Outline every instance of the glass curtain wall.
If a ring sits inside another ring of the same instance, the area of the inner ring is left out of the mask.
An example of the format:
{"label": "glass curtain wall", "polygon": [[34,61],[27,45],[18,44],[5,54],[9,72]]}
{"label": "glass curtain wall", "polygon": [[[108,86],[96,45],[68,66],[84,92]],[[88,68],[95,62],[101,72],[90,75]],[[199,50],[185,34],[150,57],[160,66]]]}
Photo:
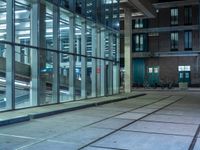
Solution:
{"label": "glass curtain wall", "polygon": [[97,1],[93,0],[75,1],[57,1],[43,0],[39,1],[21,0],[0,0],[0,111],[11,110],[35,106],[45,105],[94,97],[109,95],[113,94],[114,89],[118,89],[117,73],[119,68],[119,60],[118,23],[118,1],[114,0]]}

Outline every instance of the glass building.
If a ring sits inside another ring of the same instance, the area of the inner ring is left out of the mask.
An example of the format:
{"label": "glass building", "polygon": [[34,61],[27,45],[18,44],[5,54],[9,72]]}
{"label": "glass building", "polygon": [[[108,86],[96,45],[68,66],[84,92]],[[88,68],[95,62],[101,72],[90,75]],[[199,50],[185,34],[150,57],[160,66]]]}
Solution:
{"label": "glass building", "polygon": [[64,102],[116,94],[119,92],[119,0],[0,0],[0,111],[10,110],[29,107],[45,105]]}

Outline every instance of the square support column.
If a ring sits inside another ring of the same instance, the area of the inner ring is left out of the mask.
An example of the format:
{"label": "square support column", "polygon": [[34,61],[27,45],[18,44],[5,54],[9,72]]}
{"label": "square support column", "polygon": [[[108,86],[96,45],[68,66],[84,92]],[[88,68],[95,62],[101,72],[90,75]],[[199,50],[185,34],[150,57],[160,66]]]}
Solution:
{"label": "square support column", "polygon": [[[70,55],[69,58],[69,98],[70,100],[74,100],[75,98],[75,57],[74,55]],[[74,40],[75,32],[75,17],[73,14],[71,17],[70,15],[69,22],[69,51],[70,53],[74,53],[75,51],[75,38]]]}
{"label": "square support column", "polygon": [[[87,68],[86,61],[87,63],[86,59],[87,59],[86,57],[82,57],[81,60],[81,97],[82,99],[86,99],[87,95],[86,82],[86,72]],[[82,21],[81,26],[81,53],[82,55],[86,55],[86,22],[84,21]]]}
{"label": "square support column", "polygon": [[132,75],[133,77],[132,72],[133,74],[132,69],[133,69],[132,66],[133,66],[132,63],[132,21],[131,10],[127,9],[123,10],[125,11],[124,30],[124,53],[125,57],[124,55],[125,67],[125,74],[124,78],[125,84],[125,91],[126,93],[130,93],[132,90]]}
{"label": "square support column", "polygon": [[[111,61],[109,61],[108,68],[108,81],[107,79],[108,83],[108,94],[111,95],[113,94],[113,62]],[[112,60],[113,60],[113,34],[111,33],[109,33],[109,59]]]}
{"label": "square support column", "polygon": [[[97,96],[101,96],[101,61],[99,58],[97,61],[97,67],[95,71],[97,72]],[[97,31],[97,56],[98,58],[101,57],[101,29],[98,28]]]}
{"label": "square support column", "polygon": [[120,56],[120,50],[119,46],[120,48],[120,43],[119,34],[117,34],[116,39],[117,37],[116,41],[117,39],[116,44],[116,61],[118,62],[115,62],[115,65],[113,69],[113,93],[115,94],[119,93],[120,80],[119,76],[120,78],[120,62],[119,64]]}
{"label": "square support column", "polygon": [[[12,110],[10,109],[15,109],[15,73],[15,48],[13,44],[11,44],[6,45],[6,109]],[[15,3],[14,5],[15,1],[13,0],[7,0],[7,38],[6,40],[12,43],[15,42],[15,27],[14,29],[15,21],[14,23],[15,15]]]}
{"label": "square support column", "polygon": [[[97,59],[92,58],[92,85],[91,87],[92,97],[96,97],[97,95]],[[97,43],[98,45],[97,40],[97,31],[95,26],[93,27],[92,28],[92,55],[93,57],[97,57]]]}
{"label": "square support column", "polygon": [[60,63],[59,57],[59,32],[60,34],[59,29],[59,19],[60,21],[59,17],[60,15],[59,11],[59,7],[55,5],[53,7],[53,49],[57,50],[58,51],[56,54],[54,51],[53,56],[53,101],[56,100],[58,104],[60,102],[59,89],[60,85],[59,87],[60,80],[59,75],[59,61]]}
{"label": "square support column", "polygon": [[[45,101],[45,96],[43,96],[42,95],[43,88],[41,84],[45,84],[40,81],[42,80],[40,74],[40,68],[44,66],[44,62],[41,62],[41,60],[47,58],[43,56],[44,51],[40,51],[39,49],[31,49],[31,60],[30,64],[31,68],[31,82],[30,97],[30,101],[32,106],[37,106],[41,104],[42,102],[39,100]],[[45,47],[45,25],[46,27],[45,20],[45,10],[46,8],[44,4],[40,3],[40,1],[36,1],[32,4],[31,13],[31,45],[38,47]]]}
{"label": "square support column", "polygon": [[[101,67],[100,71],[101,75],[101,81],[100,79],[101,83],[101,96],[105,96],[107,94],[106,91],[106,82],[105,84],[106,80],[106,73],[105,60],[101,60],[100,63],[101,61]],[[101,29],[101,50],[100,48],[101,52],[101,58],[105,58],[105,29]]]}

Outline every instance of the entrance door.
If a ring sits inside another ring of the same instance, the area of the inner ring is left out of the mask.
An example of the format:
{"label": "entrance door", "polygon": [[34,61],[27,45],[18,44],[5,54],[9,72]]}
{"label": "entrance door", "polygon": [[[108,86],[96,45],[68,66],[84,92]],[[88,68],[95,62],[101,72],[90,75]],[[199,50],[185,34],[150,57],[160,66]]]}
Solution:
{"label": "entrance door", "polygon": [[134,86],[142,86],[144,81],[145,71],[145,66],[144,59],[136,59],[134,60],[133,61],[133,80]]}
{"label": "entrance door", "polygon": [[190,66],[179,66],[178,70],[179,72],[179,82],[187,82],[189,85],[191,82],[191,71]]}
{"label": "entrance door", "polygon": [[151,86],[155,86],[159,84],[159,66],[151,66],[153,67],[148,67],[147,72],[148,81],[150,85]]}

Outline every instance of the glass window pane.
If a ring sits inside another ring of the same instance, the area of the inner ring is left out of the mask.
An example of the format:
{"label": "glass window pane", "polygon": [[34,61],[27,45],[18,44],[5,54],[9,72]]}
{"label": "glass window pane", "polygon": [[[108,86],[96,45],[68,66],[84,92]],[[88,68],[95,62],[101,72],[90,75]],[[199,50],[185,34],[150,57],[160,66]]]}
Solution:
{"label": "glass window pane", "polygon": [[[31,14],[31,4],[26,1],[16,1],[15,4],[15,41],[16,43],[20,43],[26,45],[30,45],[31,36],[31,32],[30,29],[31,29],[30,25],[31,21],[30,22]],[[17,53],[21,53],[20,51]]]}

